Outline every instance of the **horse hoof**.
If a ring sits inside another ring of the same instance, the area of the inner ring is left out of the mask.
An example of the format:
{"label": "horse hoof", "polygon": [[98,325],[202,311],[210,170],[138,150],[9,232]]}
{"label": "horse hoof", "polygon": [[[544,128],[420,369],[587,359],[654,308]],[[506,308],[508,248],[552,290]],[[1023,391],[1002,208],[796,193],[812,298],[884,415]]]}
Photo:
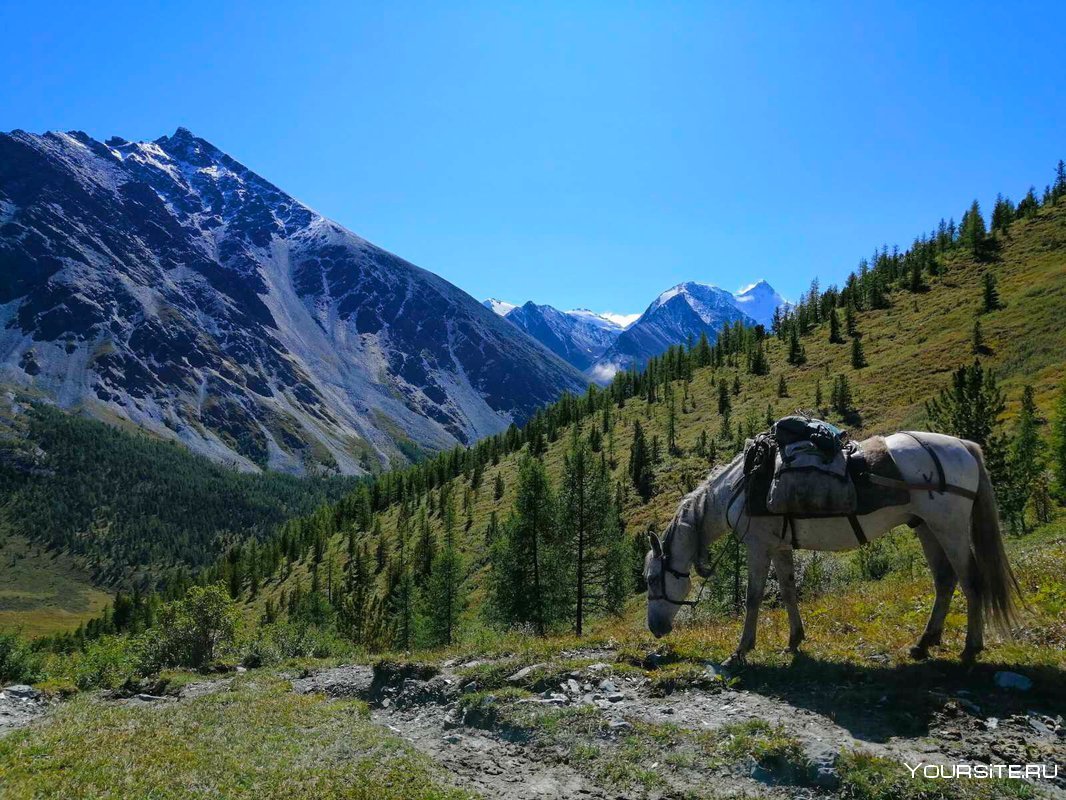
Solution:
{"label": "horse hoof", "polygon": [[910,649],[910,655],[912,659],[919,661],[927,659],[929,654],[927,648],[919,646],[915,646]]}
{"label": "horse hoof", "polygon": [[727,669],[732,668],[740,668],[746,665],[746,661],[744,655],[739,653],[734,653],[723,662],[722,667]]}

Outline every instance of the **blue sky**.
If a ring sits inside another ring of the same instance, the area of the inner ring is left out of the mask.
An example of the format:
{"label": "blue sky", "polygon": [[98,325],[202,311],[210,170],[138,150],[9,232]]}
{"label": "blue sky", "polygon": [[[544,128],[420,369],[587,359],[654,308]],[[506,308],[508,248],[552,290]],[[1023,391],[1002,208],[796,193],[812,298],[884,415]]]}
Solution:
{"label": "blue sky", "polygon": [[476,296],[638,312],[664,288],[683,280],[702,280],[731,289],[764,276],[784,294],[795,297],[817,275],[824,285],[839,280],[878,245],[907,242],[977,197],[987,210],[998,190],[1018,199],[1032,182],[1041,189],[1066,151],[1066,73],[1062,54],[1066,4],[897,3],[893,4],[531,3],[330,3],[14,4],[0,0],[0,130],[81,129],[96,137],[157,138],[183,124],[315,208],[376,243],[450,280]]}

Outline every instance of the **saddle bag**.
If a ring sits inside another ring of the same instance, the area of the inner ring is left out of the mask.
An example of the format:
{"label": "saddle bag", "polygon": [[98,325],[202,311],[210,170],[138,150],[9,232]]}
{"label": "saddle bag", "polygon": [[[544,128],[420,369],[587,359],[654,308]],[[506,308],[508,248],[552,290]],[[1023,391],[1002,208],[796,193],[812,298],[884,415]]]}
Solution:
{"label": "saddle bag", "polygon": [[772,478],[766,500],[767,511],[772,514],[805,515],[847,515],[855,513],[858,506],[856,489],[848,474],[848,451],[840,446],[828,451],[810,439],[783,444],[779,439]]}

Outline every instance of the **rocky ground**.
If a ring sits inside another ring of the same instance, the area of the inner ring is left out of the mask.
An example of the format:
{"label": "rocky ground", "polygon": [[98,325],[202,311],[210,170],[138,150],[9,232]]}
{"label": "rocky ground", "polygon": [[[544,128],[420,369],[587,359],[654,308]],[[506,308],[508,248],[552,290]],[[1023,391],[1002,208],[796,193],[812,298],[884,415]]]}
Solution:
{"label": "rocky ground", "polygon": [[[930,690],[927,716],[917,727],[890,697],[868,690],[860,706],[851,686],[798,687],[787,697],[739,687],[708,663],[702,676],[689,670],[678,680],[661,681],[613,660],[613,652],[572,652],[557,663],[528,665],[510,672],[510,662],[446,662],[441,665],[346,666],[308,674],[292,681],[296,692],[363,698],[372,706],[372,718],[445,767],[459,786],[487,797],[528,798],[569,797],[617,798],[727,796],[833,797],[841,791],[841,752],[861,751],[897,764],[1008,763],[1047,762],[1066,766],[1066,730],[1060,709],[1028,708],[1025,690],[994,686],[980,699],[970,690]],[[1062,777],[1035,785],[1038,794],[1066,798],[1066,781]],[[854,713],[839,714],[832,709],[834,695],[845,696]]]}
{"label": "rocky ground", "polygon": [[[372,720],[437,762],[458,788],[492,798],[644,798],[735,797],[828,798],[848,795],[849,753],[860,752],[892,764],[1034,763],[1066,765],[1066,731],[1061,708],[1052,708],[1024,675],[988,669],[985,689],[969,680],[965,687],[946,679],[907,692],[879,687],[875,681],[832,678],[817,684],[801,679],[784,688],[755,670],[729,677],[713,664],[659,665],[654,655],[638,667],[608,648],[564,652],[546,663],[524,663],[517,658],[420,663],[352,665],[303,672],[290,680],[295,692],[333,698],[358,698],[368,703]],[[101,695],[99,701],[161,708],[229,688],[232,676],[211,678],[167,689],[150,687]],[[55,702],[29,686],[9,686],[0,691],[0,735],[42,717]],[[1031,785],[1038,796],[1066,798],[1065,775]]]}

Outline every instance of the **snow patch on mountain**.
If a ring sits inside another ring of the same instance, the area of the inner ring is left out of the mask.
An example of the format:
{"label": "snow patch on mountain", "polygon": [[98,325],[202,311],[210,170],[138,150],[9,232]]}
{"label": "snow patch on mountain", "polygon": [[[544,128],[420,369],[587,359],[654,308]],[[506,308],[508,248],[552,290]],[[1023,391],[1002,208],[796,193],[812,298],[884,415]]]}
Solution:
{"label": "snow patch on mountain", "polygon": [[516,304],[511,303],[493,298],[489,298],[484,300],[482,304],[500,316],[505,316],[517,307]]}

